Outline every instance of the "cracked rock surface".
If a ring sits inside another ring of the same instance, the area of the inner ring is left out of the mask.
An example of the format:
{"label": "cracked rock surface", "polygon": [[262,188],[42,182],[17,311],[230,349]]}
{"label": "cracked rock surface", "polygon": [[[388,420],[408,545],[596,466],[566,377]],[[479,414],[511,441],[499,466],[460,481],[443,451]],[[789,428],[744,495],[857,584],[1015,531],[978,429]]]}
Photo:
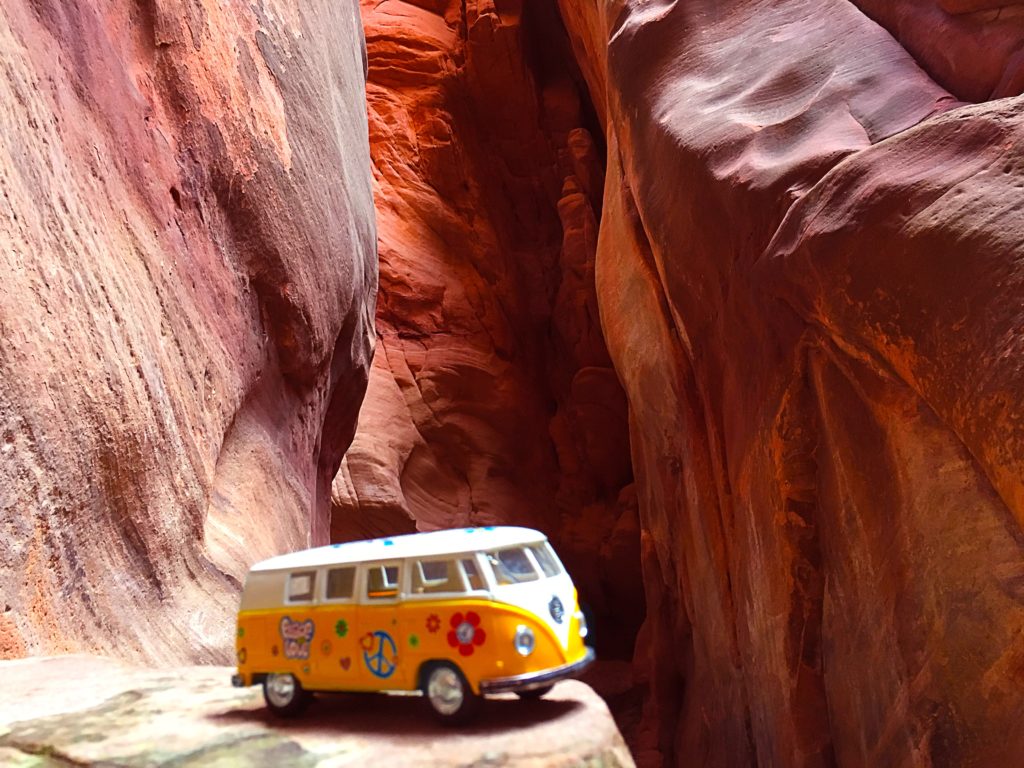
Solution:
{"label": "cracked rock surface", "polygon": [[0,704],[0,765],[23,767],[80,765],[135,768],[145,766],[367,766],[585,766],[589,768],[630,768],[634,764],[604,703],[587,685],[574,681],[563,682],[542,701],[523,702],[510,695],[487,701],[478,722],[464,729],[447,729],[434,722],[420,697],[368,695],[318,697],[301,717],[286,722],[275,718],[265,709],[259,688],[237,689],[230,687],[231,667],[135,668],[102,657],[72,656],[0,662],[5,694]]}

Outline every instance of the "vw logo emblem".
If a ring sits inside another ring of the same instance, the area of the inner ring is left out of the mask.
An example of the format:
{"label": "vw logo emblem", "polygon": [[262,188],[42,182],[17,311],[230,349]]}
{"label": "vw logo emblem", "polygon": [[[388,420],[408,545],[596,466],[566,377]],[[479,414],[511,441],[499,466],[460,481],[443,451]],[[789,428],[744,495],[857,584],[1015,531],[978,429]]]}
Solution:
{"label": "vw logo emblem", "polygon": [[550,614],[556,623],[562,623],[564,616],[564,606],[558,597],[554,595],[548,605]]}

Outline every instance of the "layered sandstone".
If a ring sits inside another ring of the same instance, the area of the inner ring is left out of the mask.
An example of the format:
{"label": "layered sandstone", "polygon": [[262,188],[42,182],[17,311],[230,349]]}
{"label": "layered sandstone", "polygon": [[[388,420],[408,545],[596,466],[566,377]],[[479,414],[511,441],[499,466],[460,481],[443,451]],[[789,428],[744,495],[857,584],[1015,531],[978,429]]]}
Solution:
{"label": "layered sandstone", "polygon": [[[1018,98],[966,107],[925,73],[901,44],[849,2],[668,2],[559,0],[607,134],[608,167],[596,265],[597,295],[607,346],[627,393],[642,528],[649,615],[637,651],[653,685],[638,762],[717,765],[1015,765],[1024,760],[1024,739],[1016,726],[1024,712],[1024,594],[1021,589],[1024,506],[1024,337],[1021,188],[1023,122]],[[985,99],[999,77],[998,67],[975,83],[967,60],[955,95]]]}
{"label": "layered sandstone", "polygon": [[369,59],[368,104],[380,241],[380,292],[377,317],[378,347],[358,431],[335,482],[333,535],[337,540],[472,524],[517,523],[547,531],[576,577],[583,596],[608,627],[602,641],[610,653],[630,655],[633,635],[643,614],[639,576],[639,530],[629,454],[626,403],[600,330],[593,272],[603,186],[603,148],[554,5],[480,0],[427,3],[388,0],[362,3]]}
{"label": "layered sandstone", "polygon": [[366,135],[363,42],[354,2],[261,0],[245,3],[96,0],[15,0],[0,7],[0,189],[0,528],[0,657],[90,649],[151,661],[226,657],[240,579],[253,559],[327,539],[330,483],[352,432],[369,369],[375,280],[375,240]]}

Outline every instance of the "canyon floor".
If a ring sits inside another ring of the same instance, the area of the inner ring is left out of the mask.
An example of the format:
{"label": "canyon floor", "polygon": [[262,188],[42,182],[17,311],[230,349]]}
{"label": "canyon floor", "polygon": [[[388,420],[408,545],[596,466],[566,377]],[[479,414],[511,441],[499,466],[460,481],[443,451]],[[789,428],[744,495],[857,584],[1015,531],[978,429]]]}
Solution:
{"label": "canyon floor", "polygon": [[64,656],[0,662],[4,692],[0,700],[0,765],[5,766],[255,766],[488,766],[574,766],[626,768],[634,763],[604,702],[586,685],[577,681],[562,682],[543,701],[523,702],[510,695],[488,700],[477,723],[463,729],[447,729],[432,721],[419,696],[343,695],[318,698],[300,719],[284,721],[272,717],[264,707],[259,688],[235,689],[230,686],[231,668],[213,666],[145,669],[94,656]]}

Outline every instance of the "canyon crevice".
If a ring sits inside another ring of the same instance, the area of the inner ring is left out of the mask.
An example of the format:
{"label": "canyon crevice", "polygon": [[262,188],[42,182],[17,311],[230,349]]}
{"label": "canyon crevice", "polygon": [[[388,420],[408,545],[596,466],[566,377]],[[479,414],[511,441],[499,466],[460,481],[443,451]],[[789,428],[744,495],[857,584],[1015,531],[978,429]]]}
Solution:
{"label": "canyon crevice", "polygon": [[358,431],[334,485],[333,538],[343,540],[454,526],[515,523],[544,529],[558,549],[598,620],[596,641],[604,654],[628,659],[644,612],[639,567],[639,528],[629,449],[626,402],[601,334],[593,272],[604,178],[600,132],[554,5],[480,2],[414,3],[389,0],[362,3],[369,63],[368,104],[379,233],[380,283],[377,318],[378,344]]}

